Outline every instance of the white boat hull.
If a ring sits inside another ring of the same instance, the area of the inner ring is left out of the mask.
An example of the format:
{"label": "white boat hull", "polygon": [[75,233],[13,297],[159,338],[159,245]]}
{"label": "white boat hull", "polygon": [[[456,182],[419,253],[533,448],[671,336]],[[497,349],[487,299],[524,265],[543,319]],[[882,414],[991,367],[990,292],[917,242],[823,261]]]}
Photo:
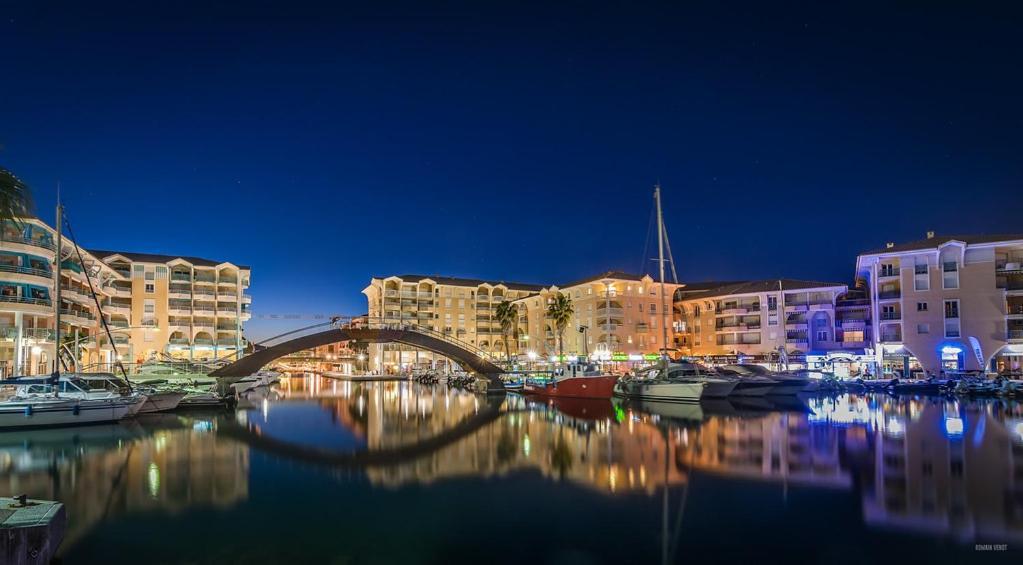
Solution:
{"label": "white boat hull", "polygon": [[619,381],[615,388],[615,395],[644,400],[675,401],[699,401],[703,396],[705,388],[705,383],[687,382],[678,383],[666,382],[645,382],[639,381],[625,382]]}
{"label": "white boat hull", "polygon": [[151,413],[167,411],[175,409],[186,395],[184,392],[159,392],[148,394],[146,401],[139,410],[139,413]]}
{"label": "white boat hull", "polygon": [[145,397],[126,397],[122,399],[85,400],[70,399],[66,401],[39,403],[24,403],[12,402],[0,407],[0,428],[16,428],[58,426],[69,426],[118,421],[137,411],[145,401]]}

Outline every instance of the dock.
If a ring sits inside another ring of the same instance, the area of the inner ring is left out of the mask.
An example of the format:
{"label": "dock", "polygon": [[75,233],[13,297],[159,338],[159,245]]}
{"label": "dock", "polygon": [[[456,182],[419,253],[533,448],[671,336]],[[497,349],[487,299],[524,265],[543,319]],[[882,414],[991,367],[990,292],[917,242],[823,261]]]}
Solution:
{"label": "dock", "polygon": [[58,502],[27,499],[22,497],[16,498],[0,497],[0,563],[11,565],[24,565],[47,564],[51,562],[65,535],[67,524],[67,515],[64,505]]}

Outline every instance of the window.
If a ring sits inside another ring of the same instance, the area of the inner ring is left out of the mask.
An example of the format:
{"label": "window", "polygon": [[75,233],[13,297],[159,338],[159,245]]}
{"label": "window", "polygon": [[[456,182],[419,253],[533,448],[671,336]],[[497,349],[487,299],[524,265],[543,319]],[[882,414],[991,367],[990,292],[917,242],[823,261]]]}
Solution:
{"label": "window", "polygon": [[895,309],[895,306],[891,305],[887,305],[882,307],[882,320],[897,320],[898,316]]}
{"label": "window", "polygon": [[926,263],[926,259],[917,259],[923,262],[916,264],[914,268],[914,289],[917,291],[924,291],[929,290],[929,281],[928,266]]}
{"label": "window", "polygon": [[145,270],[143,265],[132,265],[132,278],[142,278]]}
{"label": "window", "polygon": [[768,296],[768,311],[776,311],[778,304],[778,300],[777,296]]}
{"label": "window", "polygon": [[926,302],[918,302],[916,306],[917,306],[917,311],[920,312],[927,312],[928,310],[928,303]]}
{"label": "window", "polygon": [[773,313],[768,315],[768,324],[769,326],[773,326],[778,325],[778,315],[777,313]]}
{"label": "window", "polygon": [[167,279],[167,267],[163,266],[157,266],[155,271],[157,279]]}
{"label": "window", "polygon": [[942,271],[943,269],[943,289],[955,289],[959,288],[958,265],[956,261],[947,261],[943,263]]}
{"label": "window", "polygon": [[144,300],[144,313],[149,314],[155,313],[155,300],[149,299]]}
{"label": "window", "polygon": [[917,333],[920,334],[929,334],[929,324],[918,324],[917,327]]}
{"label": "window", "polygon": [[829,337],[829,333],[825,330],[822,330],[817,332],[817,341],[828,341]]}
{"label": "window", "polygon": [[654,303],[650,303],[649,306],[649,312],[652,313],[656,313],[656,304]]}
{"label": "window", "polygon": [[860,342],[864,341],[864,330],[845,330],[843,334],[843,342]]}
{"label": "window", "polygon": [[155,293],[155,284],[153,283],[145,283],[145,293],[150,294]]}
{"label": "window", "polygon": [[898,275],[897,269],[894,264],[882,264],[880,267],[880,277],[889,277]]}
{"label": "window", "polygon": [[960,321],[959,300],[944,300],[944,323],[945,337],[960,337]]}
{"label": "window", "polygon": [[144,277],[146,281],[151,281],[155,279],[155,273],[152,271],[145,271],[144,273]]}

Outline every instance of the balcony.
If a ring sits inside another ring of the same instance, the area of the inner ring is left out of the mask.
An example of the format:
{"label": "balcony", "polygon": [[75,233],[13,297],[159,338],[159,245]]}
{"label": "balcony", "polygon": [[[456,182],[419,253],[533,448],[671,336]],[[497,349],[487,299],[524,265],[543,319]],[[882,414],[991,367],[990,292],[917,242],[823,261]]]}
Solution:
{"label": "balcony", "polygon": [[1023,340],[1023,329],[1009,329],[1007,333],[1007,337],[1009,341],[1018,342]]}
{"label": "balcony", "polygon": [[878,293],[878,300],[892,300],[901,298],[901,290],[890,290],[888,291],[882,291]]}
{"label": "balcony", "polygon": [[1018,258],[1011,261],[1000,261],[996,263],[996,274],[1023,274],[1023,259]]}
{"label": "balcony", "polygon": [[644,322],[638,322],[636,325],[636,330],[639,332],[645,332],[650,330],[650,327],[648,323]]}
{"label": "balcony", "polygon": [[171,275],[171,281],[185,282],[192,283],[192,278],[189,273],[173,272]]}
{"label": "balcony", "polygon": [[192,293],[196,299],[200,299],[203,297],[207,297],[211,299],[217,295],[217,293],[211,289],[195,289]]}
{"label": "balcony", "polygon": [[902,342],[901,332],[882,332],[879,340],[883,343],[898,343]]}
{"label": "balcony", "polygon": [[214,344],[214,340],[205,338],[197,338],[193,340],[193,345],[201,345],[210,346]]}
{"label": "balcony", "polygon": [[168,340],[168,344],[175,345],[182,345],[187,346],[191,343],[189,339],[185,338],[172,338]]}
{"label": "balcony", "polygon": [[55,333],[53,329],[41,328],[27,328],[23,330],[22,335],[23,339],[30,339],[36,342],[53,342],[55,337]]}
{"label": "balcony", "polygon": [[238,281],[237,277],[220,277],[217,281],[219,285],[229,285],[233,286],[237,285]]}
{"label": "balcony", "polygon": [[595,317],[600,318],[605,318],[610,315],[612,317],[624,317],[624,309],[619,307],[606,308],[602,306],[598,306]]}
{"label": "balcony", "polygon": [[28,238],[24,237],[19,233],[5,232],[0,237],[0,244],[6,243],[10,243],[26,245],[54,251],[55,245],[51,238],[38,238],[32,237]]}
{"label": "balcony", "polygon": [[201,274],[197,273],[194,278],[194,283],[207,284],[213,284],[216,282],[214,274]]}
{"label": "balcony", "polygon": [[191,291],[188,289],[173,288],[173,287],[168,290],[168,297],[177,299],[190,300],[192,296],[191,295]]}
{"label": "balcony", "polygon": [[53,280],[53,273],[47,269],[40,269],[28,267],[9,265],[0,265],[0,272],[7,273],[12,273],[32,276],[42,278],[49,280]]}
{"label": "balcony", "polygon": [[[618,323],[614,323],[608,324],[604,323],[598,325],[599,331],[608,332],[614,332],[618,330],[622,325]],[[638,331],[643,331],[642,329]]]}
{"label": "balcony", "polygon": [[49,298],[33,298],[14,295],[0,295],[0,303],[14,303],[25,304],[49,307],[53,305]]}
{"label": "balcony", "polygon": [[235,318],[238,316],[238,312],[234,308],[226,309],[218,308],[216,311],[216,315],[219,317],[226,317]]}
{"label": "balcony", "polygon": [[717,315],[730,315],[752,313],[756,313],[760,312],[760,304],[758,303],[746,305],[740,304],[725,304],[717,311]]}
{"label": "balcony", "polygon": [[881,312],[881,319],[884,321],[896,321],[901,320],[901,313],[897,312]]}

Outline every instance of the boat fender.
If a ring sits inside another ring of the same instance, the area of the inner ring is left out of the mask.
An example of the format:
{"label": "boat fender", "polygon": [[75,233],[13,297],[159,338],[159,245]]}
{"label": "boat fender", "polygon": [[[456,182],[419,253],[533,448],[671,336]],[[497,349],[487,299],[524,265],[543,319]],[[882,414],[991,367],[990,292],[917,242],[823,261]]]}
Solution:
{"label": "boat fender", "polygon": [[31,416],[32,414],[32,407],[31,405],[27,405],[24,409],[24,415],[27,416]]}
{"label": "boat fender", "polygon": [[72,414],[76,416],[80,415],[80,405],[76,403],[73,408],[72,410]]}

